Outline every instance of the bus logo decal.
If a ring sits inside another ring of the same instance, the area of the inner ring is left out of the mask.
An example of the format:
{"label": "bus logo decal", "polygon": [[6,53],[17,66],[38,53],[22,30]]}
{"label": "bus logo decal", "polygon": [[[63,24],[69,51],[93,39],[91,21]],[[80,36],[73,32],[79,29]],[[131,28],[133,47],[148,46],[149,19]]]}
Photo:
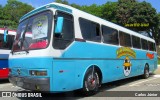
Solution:
{"label": "bus logo decal", "polygon": [[119,58],[123,56],[130,56],[135,59],[136,58],[136,54],[135,51],[128,47],[122,47],[118,49],[116,53],[117,53],[117,58]]}
{"label": "bus logo decal", "polygon": [[125,57],[123,65],[123,71],[125,76],[129,76],[131,71],[131,66],[132,66],[129,56],[135,59],[136,57],[136,52],[130,48],[128,47],[122,47],[118,49],[117,48],[116,55],[117,53],[117,58],[121,58],[123,55]]}
{"label": "bus logo decal", "polygon": [[147,52],[146,55],[149,59],[153,59],[154,57],[154,53],[152,53],[152,54]]}
{"label": "bus logo decal", "polygon": [[131,71],[131,67],[132,65],[130,60],[128,56],[125,57],[127,58],[125,58],[123,66],[125,67],[123,67],[124,71],[124,75],[126,76],[130,76],[129,75]]}

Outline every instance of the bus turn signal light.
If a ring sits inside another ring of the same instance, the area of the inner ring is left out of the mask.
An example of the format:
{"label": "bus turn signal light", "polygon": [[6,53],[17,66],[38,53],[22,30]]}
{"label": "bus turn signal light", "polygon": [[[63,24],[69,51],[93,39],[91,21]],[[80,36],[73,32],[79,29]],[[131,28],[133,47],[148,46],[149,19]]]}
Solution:
{"label": "bus turn signal light", "polygon": [[47,76],[47,71],[40,71],[34,70],[30,70],[30,75],[33,76]]}

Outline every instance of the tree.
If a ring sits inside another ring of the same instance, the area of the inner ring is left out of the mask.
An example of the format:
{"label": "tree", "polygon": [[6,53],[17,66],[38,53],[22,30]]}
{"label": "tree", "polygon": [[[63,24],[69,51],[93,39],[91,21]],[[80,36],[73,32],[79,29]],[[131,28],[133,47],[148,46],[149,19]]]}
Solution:
{"label": "tree", "polygon": [[115,16],[116,14],[117,23],[123,26],[125,26],[125,24],[130,23],[134,23],[132,22],[137,21],[133,19],[133,16],[135,12],[136,7],[135,7],[137,3],[136,0],[118,0],[117,9],[116,13]]}
{"label": "tree", "polygon": [[55,2],[64,4],[69,5],[68,1],[66,0],[55,0]]}
{"label": "tree", "polygon": [[102,12],[102,18],[112,22],[117,23],[116,16],[115,17],[117,8],[117,2],[108,2],[102,5],[102,9],[101,14]]}
{"label": "tree", "polygon": [[86,6],[81,6],[81,10],[85,11],[86,12],[94,15],[100,17],[102,17],[102,13],[103,15],[102,10],[102,6],[96,5],[97,4],[93,4],[89,6],[84,5]]}
{"label": "tree", "polygon": [[0,19],[3,19],[3,8],[1,4],[0,7]]}
{"label": "tree", "polygon": [[7,3],[3,9],[3,17],[1,21],[0,26],[7,26],[12,29],[16,29],[19,22],[19,19],[25,14],[34,9],[33,7],[25,3],[20,2],[16,0],[8,0]]}
{"label": "tree", "polygon": [[[140,3],[138,3],[137,7],[136,12],[133,17],[135,20],[142,24],[143,23],[147,23],[148,25],[147,27],[141,26],[142,27],[137,27],[137,29],[135,30],[142,31],[146,31],[150,37],[153,37],[156,41],[157,44],[158,42],[158,37],[157,35],[158,31],[158,27],[159,23],[158,23],[159,21],[155,8],[152,7],[151,4],[144,1]],[[152,33],[152,36],[149,34]]]}
{"label": "tree", "polygon": [[[118,24],[119,24],[132,30],[139,32],[143,31],[147,33],[150,37],[154,37],[154,38],[158,44],[157,30],[158,32],[158,18],[155,8],[152,7],[151,4],[144,1],[142,2],[138,2],[135,0],[119,0],[118,3],[118,7],[116,15],[117,21],[118,19]],[[149,34],[152,33],[152,36]]]}
{"label": "tree", "polygon": [[160,13],[157,14],[158,20],[157,24],[158,22],[158,24],[156,28],[157,28],[157,34],[156,32],[157,36],[156,36],[158,41],[157,45],[159,45],[160,43]]}
{"label": "tree", "polygon": [[81,6],[74,3],[69,5],[73,7],[75,8],[80,9],[81,9]]}

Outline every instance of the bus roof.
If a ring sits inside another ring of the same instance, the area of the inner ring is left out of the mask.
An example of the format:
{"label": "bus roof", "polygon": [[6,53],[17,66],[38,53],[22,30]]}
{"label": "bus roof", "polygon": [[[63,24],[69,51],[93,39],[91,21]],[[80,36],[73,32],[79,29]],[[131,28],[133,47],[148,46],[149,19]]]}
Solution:
{"label": "bus roof", "polygon": [[92,21],[101,24],[99,25],[104,25],[114,28],[118,30],[132,35],[137,36],[144,39],[154,42],[155,42],[154,39],[150,38],[139,33],[135,32],[131,30],[116,24],[103,19],[98,17],[85,12],[72,7],[71,6],[58,3],[52,2],[54,3],[52,3],[45,5],[33,10],[26,14],[22,17],[21,17],[20,21],[24,20],[25,19],[30,16],[31,16],[36,13],[46,10],[49,8],[53,8],[69,13],[73,14],[73,16],[76,15],[76,16],[88,19]]}

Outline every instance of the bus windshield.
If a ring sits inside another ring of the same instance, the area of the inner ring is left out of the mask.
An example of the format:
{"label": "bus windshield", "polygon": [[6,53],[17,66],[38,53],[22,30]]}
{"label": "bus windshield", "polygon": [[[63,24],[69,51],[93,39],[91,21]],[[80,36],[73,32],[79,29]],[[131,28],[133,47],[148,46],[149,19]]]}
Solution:
{"label": "bus windshield", "polygon": [[46,48],[49,44],[51,29],[52,17],[52,13],[49,11],[44,12],[40,13],[28,18],[29,19],[26,19],[19,24],[17,31],[17,33],[15,41],[13,45],[12,51],[14,52],[18,51],[22,51],[38,49],[42,49]]}

